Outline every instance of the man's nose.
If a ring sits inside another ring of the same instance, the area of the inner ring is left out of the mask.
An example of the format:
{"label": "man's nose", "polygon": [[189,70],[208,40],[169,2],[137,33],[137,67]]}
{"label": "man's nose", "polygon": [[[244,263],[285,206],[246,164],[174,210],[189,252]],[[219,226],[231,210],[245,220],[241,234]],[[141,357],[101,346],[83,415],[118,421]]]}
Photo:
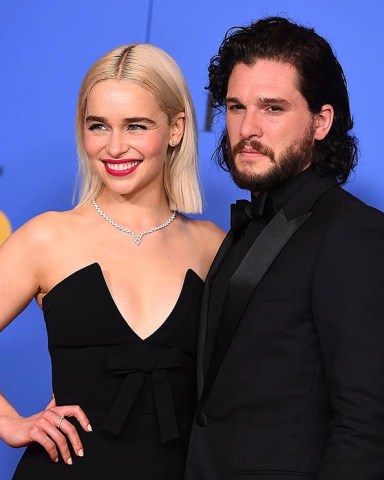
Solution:
{"label": "man's nose", "polygon": [[242,138],[247,139],[254,137],[261,138],[263,130],[262,129],[261,122],[260,113],[256,112],[251,112],[247,111],[244,115],[240,127],[240,134]]}

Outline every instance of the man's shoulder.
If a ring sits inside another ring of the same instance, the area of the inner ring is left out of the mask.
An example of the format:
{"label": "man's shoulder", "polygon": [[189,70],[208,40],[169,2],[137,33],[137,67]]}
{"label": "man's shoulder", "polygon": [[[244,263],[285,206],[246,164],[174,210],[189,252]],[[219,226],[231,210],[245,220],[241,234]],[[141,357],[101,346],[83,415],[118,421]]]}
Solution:
{"label": "man's shoulder", "polygon": [[337,185],[328,190],[318,202],[314,209],[314,213],[321,212],[326,215],[330,223],[342,227],[349,226],[357,228],[364,226],[370,226],[378,229],[384,231],[384,213],[378,209],[369,205],[341,186]]}
{"label": "man's shoulder", "polygon": [[327,192],[326,196],[328,196],[330,200],[335,202],[343,211],[349,211],[352,213],[367,215],[368,214],[384,219],[384,213],[378,209],[373,206],[369,205],[349,191],[344,187],[336,185]]}

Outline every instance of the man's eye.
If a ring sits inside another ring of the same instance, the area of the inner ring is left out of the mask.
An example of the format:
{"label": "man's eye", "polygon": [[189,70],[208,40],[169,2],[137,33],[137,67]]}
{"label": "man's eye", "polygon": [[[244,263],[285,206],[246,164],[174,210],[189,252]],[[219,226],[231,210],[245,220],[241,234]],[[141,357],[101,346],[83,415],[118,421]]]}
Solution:
{"label": "man's eye", "polygon": [[283,111],[283,109],[281,107],[273,105],[274,106],[271,106],[267,107],[267,111],[271,112],[272,113],[277,113]]}
{"label": "man's eye", "polygon": [[244,109],[244,106],[239,104],[233,104],[228,107],[228,110],[236,111]]}

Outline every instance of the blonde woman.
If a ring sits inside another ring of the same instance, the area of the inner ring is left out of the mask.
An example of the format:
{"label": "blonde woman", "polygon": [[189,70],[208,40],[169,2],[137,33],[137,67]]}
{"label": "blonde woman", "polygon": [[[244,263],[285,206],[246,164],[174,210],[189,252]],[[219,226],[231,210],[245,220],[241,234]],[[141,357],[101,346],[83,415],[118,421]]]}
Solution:
{"label": "blonde woman", "polygon": [[146,44],[133,44],[110,51],[91,67],[84,80],[79,95],[77,114],[78,147],[80,162],[79,203],[75,209],[64,212],[48,212],[31,220],[7,239],[0,249],[0,328],[9,324],[34,297],[42,307],[47,327],[52,366],[54,400],[43,411],[26,419],[21,415],[0,395],[0,437],[13,448],[29,445],[15,473],[14,479],[120,479],[181,479],[195,401],[195,353],[201,290],[211,262],[223,238],[223,232],[211,222],[192,220],[182,214],[201,212],[201,200],[198,177],[195,115],[187,85],[176,63],[162,49]]}

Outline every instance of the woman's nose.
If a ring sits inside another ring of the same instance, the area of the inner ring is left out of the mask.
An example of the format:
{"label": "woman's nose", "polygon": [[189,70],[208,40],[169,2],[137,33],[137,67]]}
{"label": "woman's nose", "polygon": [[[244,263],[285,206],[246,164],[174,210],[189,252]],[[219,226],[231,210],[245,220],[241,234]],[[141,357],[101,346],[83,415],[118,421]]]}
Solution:
{"label": "woman's nose", "polygon": [[118,157],[125,153],[129,148],[128,142],[123,133],[117,132],[116,133],[112,133],[109,138],[109,141],[107,147],[108,152],[114,157]]}

